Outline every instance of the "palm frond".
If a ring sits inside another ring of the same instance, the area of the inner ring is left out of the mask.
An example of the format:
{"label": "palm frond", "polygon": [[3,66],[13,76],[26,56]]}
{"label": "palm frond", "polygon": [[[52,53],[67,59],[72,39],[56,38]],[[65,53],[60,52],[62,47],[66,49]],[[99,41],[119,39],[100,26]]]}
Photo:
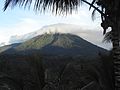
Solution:
{"label": "palm frond", "polygon": [[96,1],[97,0],[93,0],[90,6],[89,9],[90,10],[92,6],[91,5],[93,5]]}
{"label": "palm frond", "polygon": [[9,6],[12,7],[13,7],[17,5],[26,7],[27,6],[31,6],[32,3],[34,6],[34,10],[36,11],[40,11],[40,10],[44,11],[50,9],[52,11],[59,13],[66,12],[71,13],[72,11],[77,9],[80,5],[81,0],[6,0],[5,3],[4,8],[4,12]]}
{"label": "palm frond", "polygon": [[[78,8],[81,4],[82,2],[87,4],[91,6],[89,7],[92,7],[101,14],[105,16],[106,16],[104,13],[92,4],[87,1],[89,0],[5,0],[4,9],[3,7],[4,12],[10,5],[10,7],[14,7],[18,5],[21,7],[21,6],[26,8],[26,7],[30,8],[30,6],[33,6],[35,11],[43,11],[41,12],[48,10],[49,10],[56,13],[56,14],[60,14],[64,13],[62,14],[67,13],[65,14],[70,13],[71,15],[72,11],[77,10],[78,10]],[[93,4],[95,1],[93,0]]]}
{"label": "palm frond", "polygon": [[102,42],[110,43],[112,40],[112,31],[106,33]]}

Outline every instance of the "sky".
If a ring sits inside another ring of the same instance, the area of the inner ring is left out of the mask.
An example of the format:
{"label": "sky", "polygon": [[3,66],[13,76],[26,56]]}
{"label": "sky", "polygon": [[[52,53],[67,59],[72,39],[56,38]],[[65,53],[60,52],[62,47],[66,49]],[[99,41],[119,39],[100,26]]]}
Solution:
{"label": "sky", "polygon": [[44,14],[45,13],[38,13],[34,12],[32,8],[30,10],[22,8],[16,7],[13,9],[9,8],[4,12],[3,13],[4,0],[0,0],[0,43],[4,43],[4,41],[7,45],[9,42],[9,40],[11,36],[18,35],[18,36],[20,35],[27,34],[27,33],[35,31],[43,27],[44,26],[54,24],[61,23],[72,24],[79,25],[83,28],[87,29],[100,30],[102,31],[102,28],[100,26],[101,20],[100,22],[100,17],[97,13],[95,21],[92,21],[91,16],[92,11],[93,10],[89,11],[89,7],[85,4],[82,5],[78,11],[79,12],[73,12],[73,14],[72,15],[68,14],[67,16],[61,16],[57,15],[57,16],[50,12],[49,11]]}

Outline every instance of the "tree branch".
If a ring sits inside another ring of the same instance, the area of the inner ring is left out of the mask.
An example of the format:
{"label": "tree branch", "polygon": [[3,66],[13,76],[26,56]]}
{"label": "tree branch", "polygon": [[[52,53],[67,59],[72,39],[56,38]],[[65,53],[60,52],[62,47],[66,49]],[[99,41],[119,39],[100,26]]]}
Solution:
{"label": "tree branch", "polygon": [[86,1],[87,0],[82,0],[83,2],[89,5],[95,9],[102,15],[106,17],[108,16],[99,9],[92,4]]}

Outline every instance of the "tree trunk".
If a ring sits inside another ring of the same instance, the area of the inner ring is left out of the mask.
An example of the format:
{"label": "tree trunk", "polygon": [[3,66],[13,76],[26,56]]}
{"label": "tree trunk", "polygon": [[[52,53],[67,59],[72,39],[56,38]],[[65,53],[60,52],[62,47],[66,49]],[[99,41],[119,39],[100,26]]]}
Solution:
{"label": "tree trunk", "polygon": [[113,49],[113,53],[114,67],[114,80],[115,90],[120,90],[120,53],[119,49],[120,51],[119,46],[119,37],[118,28],[116,27],[114,27],[112,31],[112,37],[113,35],[112,39]]}

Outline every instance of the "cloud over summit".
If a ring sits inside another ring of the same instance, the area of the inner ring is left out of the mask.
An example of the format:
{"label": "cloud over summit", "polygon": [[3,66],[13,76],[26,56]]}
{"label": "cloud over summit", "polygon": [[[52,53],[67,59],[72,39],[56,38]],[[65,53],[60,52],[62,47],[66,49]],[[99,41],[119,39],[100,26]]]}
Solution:
{"label": "cloud over summit", "polygon": [[92,30],[95,28],[91,28],[87,27],[83,28],[82,26],[70,24],[59,23],[57,24],[56,24],[45,26],[38,30],[27,34],[16,36],[12,36],[10,39],[9,43],[16,43],[23,42],[34,37],[38,35],[40,35],[44,33],[57,33],[55,32],[62,33],[71,33],[79,36],[88,41],[93,43],[94,44],[95,44],[104,48],[108,48],[107,49],[111,47],[110,44],[106,44],[102,43],[103,38],[102,31],[100,30]]}

